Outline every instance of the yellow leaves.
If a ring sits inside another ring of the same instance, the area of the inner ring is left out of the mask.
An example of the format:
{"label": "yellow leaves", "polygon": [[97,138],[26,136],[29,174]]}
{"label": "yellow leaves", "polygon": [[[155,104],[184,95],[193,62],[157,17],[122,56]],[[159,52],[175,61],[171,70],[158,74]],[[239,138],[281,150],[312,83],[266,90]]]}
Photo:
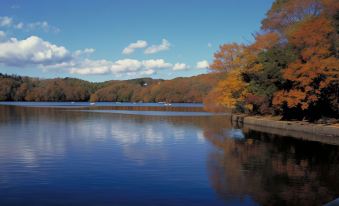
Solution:
{"label": "yellow leaves", "polygon": [[229,108],[235,108],[236,104],[241,101],[243,101],[246,95],[247,91],[246,87],[247,85],[246,83],[242,81],[241,74],[240,70],[238,68],[237,70],[233,70],[228,73],[225,80],[221,80],[218,84],[215,89],[218,94],[219,92],[220,96],[216,99],[219,104]]}
{"label": "yellow leaves", "polygon": [[245,107],[248,111],[253,111],[253,104],[246,104]]}

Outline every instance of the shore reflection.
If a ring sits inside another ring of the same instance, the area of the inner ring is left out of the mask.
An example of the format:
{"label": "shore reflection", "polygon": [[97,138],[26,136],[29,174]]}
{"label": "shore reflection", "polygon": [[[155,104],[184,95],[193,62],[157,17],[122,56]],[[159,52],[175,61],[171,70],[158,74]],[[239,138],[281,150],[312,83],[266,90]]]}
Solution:
{"label": "shore reflection", "polygon": [[[55,192],[64,199],[69,199],[82,205],[92,205],[93,201],[87,199],[93,194],[95,200],[113,203],[111,197],[124,205],[135,205],[142,196],[145,206],[151,203],[160,204],[168,200],[178,198],[177,205],[197,202],[201,205],[321,205],[339,197],[339,146],[258,132],[248,128],[240,129],[232,126],[228,116],[153,116],[72,111],[59,108],[52,108],[0,106],[0,204],[25,203],[28,198],[39,199],[41,193],[47,197],[41,205],[54,205],[59,200],[54,197]],[[78,199],[72,199],[74,191],[78,192]],[[57,188],[65,188],[67,194]],[[160,197],[154,201],[154,196]]]}
{"label": "shore reflection", "polygon": [[243,197],[250,196],[261,205],[322,205],[338,197],[339,195],[339,150],[338,146],[322,144],[317,142],[310,142],[287,137],[281,137],[251,130],[244,132],[245,139],[239,139],[224,135],[221,130],[206,129],[204,133],[206,138],[219,149],[209,154],[208,167],[211,183],[218,194],[221,198],[225,198],[229,196],[236,196]]}

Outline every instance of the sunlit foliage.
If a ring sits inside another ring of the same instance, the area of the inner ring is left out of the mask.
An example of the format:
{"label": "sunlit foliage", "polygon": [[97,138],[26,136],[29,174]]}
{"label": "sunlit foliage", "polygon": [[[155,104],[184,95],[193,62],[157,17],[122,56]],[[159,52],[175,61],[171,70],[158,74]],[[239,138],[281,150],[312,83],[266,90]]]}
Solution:
{"label": "sunlit foliage", "polygon": [[[285,119],[299,119],[306,118],[312,121],[323,116],[339,117],[339,111],[339,62],[338,58],[339,38],[339,2],[335,0],[276,0],[262,22],[262,30],[255,36],[255,40],[252,44],[239,46],[235,44],[223,45],[216,54],[211,68],[216,71],[223,72],[225,77],[212,91],[208,97],[214,97],[216,103],[232,108],[238,108],[236,111],[260,114],[282,114]],[[206,103],[212,101],[207,99]]]}

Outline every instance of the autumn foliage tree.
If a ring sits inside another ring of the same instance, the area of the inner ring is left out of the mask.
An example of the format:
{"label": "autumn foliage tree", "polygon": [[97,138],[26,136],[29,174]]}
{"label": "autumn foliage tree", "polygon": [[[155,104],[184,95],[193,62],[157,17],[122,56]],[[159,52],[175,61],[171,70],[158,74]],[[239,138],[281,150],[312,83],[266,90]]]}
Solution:
{"label": "autumn foliage tree", "polygon": [[323,116],[334,117],[338,118],[339,114],[338,98],[339,94],[339,62],[338,58],[339,38],[339,1],[335,0],[276,0],[262,22],[262,29],[255,37],[255,41],[248,45],[228,44],[221,46],[219,51],[214,55],[215,59],[211,66],[212,70],[222,73],[226,77],[215,86],[209,96],[214,98],[216,103],[231,108],[236,108],[236,111],[263,114],[282,114],[285,119],[303,119],[315,120]]}
{"label": "autumn foliage tree", "polygon": [[330,21],[324,16],[319,16],[308,19],[298,25],[298,28],[291,32],[288,37],[289,41],[299,52],[299,58],[295,61],[290,63],[287,69],[283,73],[283,77],[290,82],[290,86],[277,92],[273,100],[273,104],[279,106],[284,106],[290,108],[299,108],[303,111],[311,112],[315,112],[320,109],[324,112],[330,112],[330,108],[334,109],[338,109],[338,96],[339,64],[339,60],[333,45],[332,36],[335,35],[335,31]]}

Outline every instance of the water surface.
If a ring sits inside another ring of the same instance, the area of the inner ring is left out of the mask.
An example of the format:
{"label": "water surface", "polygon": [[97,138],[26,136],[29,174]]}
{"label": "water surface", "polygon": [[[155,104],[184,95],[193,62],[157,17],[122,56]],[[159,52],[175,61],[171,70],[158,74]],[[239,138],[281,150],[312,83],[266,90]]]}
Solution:
{"label": "water surface", "polygon": [[[85,205],[270,205],[321,205],[339,197],[339,146],[263,133],[234,127],[227,116],[213,114],[192,110],[186,105],[172,105],[171,107],[181,107],[178,114],[173,108],[154,111],[127,110],[90,109],[87,104],[80,108],[68,108],[71,103],[50,104],[46,103],[20,103],[21,106],[0,106],[0,205]],[[188,114],[182,116],[183,107],[187,107]]]}

